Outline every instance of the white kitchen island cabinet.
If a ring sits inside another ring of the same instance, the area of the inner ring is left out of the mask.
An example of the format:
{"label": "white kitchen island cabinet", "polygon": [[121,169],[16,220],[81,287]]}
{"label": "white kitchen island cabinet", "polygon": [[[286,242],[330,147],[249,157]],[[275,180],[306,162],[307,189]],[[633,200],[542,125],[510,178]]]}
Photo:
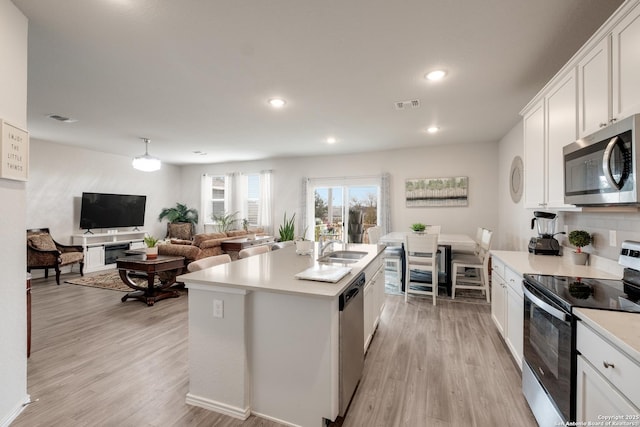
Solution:
{"label": "white kitchen island cabinet", "polygon": [[317,264],[316,256],[298,256],[293,246],[180,276],[189,290],[189,391],[186,399],[187,403],[242,419],[252,414],[289,425],[324,426],[324,420],[335,420],[339,410],[339,295],[357,275],[371,264],[379,263],[382,245],[337,245],[336,249],[365,251],[367,255],[356,263],[350,264],[351,272],[336,284],[294,279],[295,274]]}

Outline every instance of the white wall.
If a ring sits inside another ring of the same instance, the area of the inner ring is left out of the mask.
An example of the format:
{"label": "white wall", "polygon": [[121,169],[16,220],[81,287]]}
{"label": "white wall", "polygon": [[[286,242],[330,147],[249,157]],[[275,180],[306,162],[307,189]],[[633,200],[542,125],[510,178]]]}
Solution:
{"label": "white wall", "polygon": [[524,208],[524,194],[518,203],[513,202],[509,189],[511,165],[515,156],[519,156],[524,160],[523,126],[521,120],[499,141],[499,170],[498,187],[500,196],[499,201],[499,238],[493,248],[503,250],[512,250],[527,251],[527,247],[530,237],[535,235],[535,231],[530,230],[530,222],[534,211]]}
{"label": "white wall", "polygon": [[[257,172],[267,169],[273,170],[274,182],[274,218],[276,231],[281,223],[285,210],[289,216],[296,211],[298,219],[301,214],[301,195],[303,178],[372,176],[387,173],[391,175],[392,225],[393,230],[407,230],[410,224],[418,221],[430,224],[441,224],[443,233],[465,233],[473,236],[477,226],[483,226],[496,230],[498,225],[498,143],[471,143],[448,146],[437,146],[347,155],[333,155],[310,157],[273,159],[259,161],[189,166],[182,167],[182,197],[189,206],[200,208],[200,178],[203,173],[222,174],[234,172]],[[404,192],[405,180],[411,178],[469,176],[469,206],[454,208],[409,208],[405,207]],[[302,224],[296,224],[298,230]]]}
{"label": "white wall", "polygon": [[[25,285],[26,263],[25,236],[25,183],[0,179],[1,218],[0,229],[2,240],[0,247],[2,297],[0,303],[0,425],[6,425],[18,415],[23,403],[28,401],[26,378],[26,298]],[[8,0],[0,0],[0,57],[2,61],[0,74],[0,118],[26,129],[27,79],[27,43],[28,23],[26,17]]]}
{"label": "white wall", "polygon": [[166,220],[161,223],[157,218],[162,208],[175,206],[180,200],[180,167],[164,164],[160,170],[155,172],[143,172],[132,169],[130,157],[103,153],[75,147],[36,140],[32,140],[31,151],[31,176],[27,186],[27,228],[49,227],[53,237],[61,243],[71,243],[71,235],[84,233],[79,227],[80,213],[80,200],[83,191],[126,194],[147,195],[144,229],[158,238],[166,235]]}

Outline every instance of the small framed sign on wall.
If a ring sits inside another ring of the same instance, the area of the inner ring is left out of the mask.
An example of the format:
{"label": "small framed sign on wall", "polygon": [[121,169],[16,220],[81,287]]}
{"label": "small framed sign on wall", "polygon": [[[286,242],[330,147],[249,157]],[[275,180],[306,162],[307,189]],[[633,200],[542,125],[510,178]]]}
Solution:
{"label": "small framed sign on wall", "polygon": [[28,181],[29,152],[29,135],[27,131],[17,127],[0,119],[1,151],[0,178],[23,181]]}

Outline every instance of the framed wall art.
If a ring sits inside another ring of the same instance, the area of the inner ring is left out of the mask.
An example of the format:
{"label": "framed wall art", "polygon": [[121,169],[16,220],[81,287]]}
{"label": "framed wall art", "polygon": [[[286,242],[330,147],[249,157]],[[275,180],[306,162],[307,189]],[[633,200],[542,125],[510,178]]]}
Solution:
{"label": "framed wall art", "polygon": [[405,195],[407,207],[463,207],[468,206],[468,177],[448,177],[446,178],[431,178],[407,179],[405,183]]}
{"label": "framed wall art", "polygon": [[23,181],[27,181],[28,177],[29,155],[29,135],[27,131],[19,128],[1,119],[0,120],[1,151],[0,174],[0,178]]}

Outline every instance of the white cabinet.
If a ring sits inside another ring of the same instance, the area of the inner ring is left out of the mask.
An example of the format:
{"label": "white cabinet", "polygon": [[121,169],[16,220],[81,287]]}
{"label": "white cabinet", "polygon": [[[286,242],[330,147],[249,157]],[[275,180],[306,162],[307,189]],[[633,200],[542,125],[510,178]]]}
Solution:
{"label": "white cabinet", "polygon": [[544,97],[528,109],[523,118],[524,130],[524,140],[525,208],[542,208],[565,209],[576,207],[564,203],[564,172],[563,147],[576,140],[577,130],[576,86],[575,70],[570,71],[562,78],[548,88]]}
{"label": "white cabinet", "polygon": [[547,191],[547,207],[556,208],[568,208],[573,206],[564,203],[564,164],[563,147],[577,140],[577,127],[576,84],[575,69],[551,87],[545,98],[546,128],[546,166],[545,174],[546,178],[545,187]]}
{"label": "white cabinet", "polygon": [[365,277],[366,283],[364,289],[364,351],[366,352],[372,339],[379,321],[384,305],[386,295],[384,286],[385,286],[383,262],[382,257],[378,256],[365,270]]}
{"label": "white cabinet", "polygon": [[579,133],[580,137],[590,134],[609,124],[611,119],[610,82],[610,38],[606,37],[594,46],[578,64],[579,100]]}
{"label": "white cabinet", "polygon": [[115,263],[107,264],[107,260],[106,253],[109,247],[113,248],[117,246],[126,246],[126,249],[138,249],[144,247],[143,239],[146,233],[145,231],[133,231],[129,232],[86,234],[72,235],[73,244],[82,245],[84,249],[85,262],[84,267],[84,272],[90,272],[113,268]]}
{"label": "white cabinet", "polygon": [[621,18],[604,37],[591,47],[582,59],[578,62],[579,100],[579,137],[586,136],[609,124],[640,112],[640,82],[637,77],[640,72],[640,57],[637,52],[640,44],[640,9],[637,5],[628,11]]}
{"label": "white cabinet", "polygon": [[524,203],[526,208],[533,208],[544,207],[546,203],[545,190],[545,143],[544,102],[540,101],[525,115],[523,120],[524,134],[524,174],[525,178],[524,185]]}
{"label": "white cabinet", "polygon": [[[501,335],[505,335],[507,321],[506,316],[506,285],[503,278],[497,274],[495,269],[492,269],[491,300],[491,313],[493,321]],[[495,257],[494,259],[494,265],[495,263]]]}
{"label": "white cabinet", "polygon": [[612,116],[618,120],[640,112],[640,70],[640,56],[637,51],[640,44],[640,6],[637,6],[615,26],[611,34],[612,44]]}
{"label": "white cabinet", "polygon": [[522,367],[523,351],[523,327],[524,305],[523,296],[521,287],[522,279],[519,275],[507,267],[502,261],[495,257],[492,257],[492,292],[491,311],[493,321],[504,340],[512,355],[520,368]]}
{"label": "white cabinet", "polygon": [[577,323],[577,331],[576,346],[579,353],[577,364],[576,421],[581,422],[595,422],[602,421],[602,417],[609,416],[621,416],[624,418],[616,420],[637,424],[640,419],[640,410],[637,405],[640,401],[640,385],[637,380],[640,376],[640,366],[610,342],[581,322]]}

